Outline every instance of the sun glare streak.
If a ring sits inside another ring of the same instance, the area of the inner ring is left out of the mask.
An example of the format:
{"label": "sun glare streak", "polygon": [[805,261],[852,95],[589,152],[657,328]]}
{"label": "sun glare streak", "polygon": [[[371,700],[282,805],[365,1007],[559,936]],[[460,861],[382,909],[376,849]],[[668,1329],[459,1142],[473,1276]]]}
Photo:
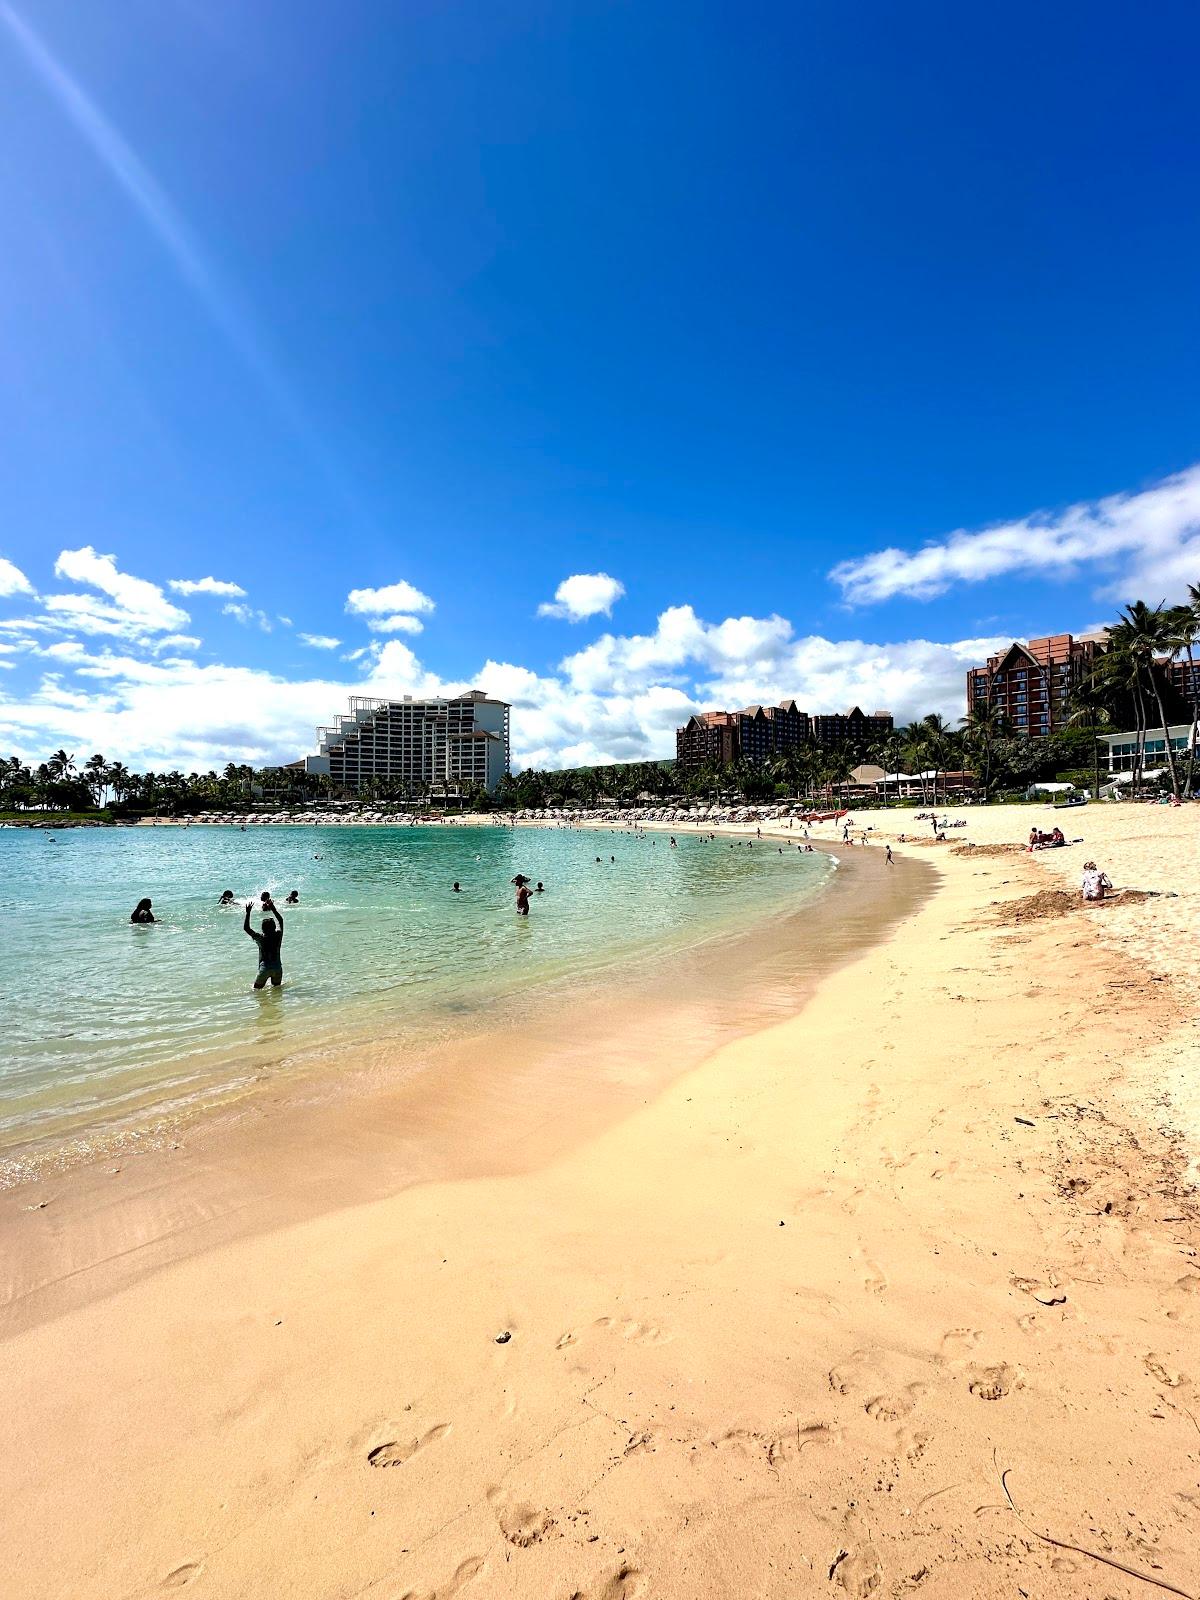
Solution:
{"label": "sun glare streak", "polygon": [[264,351],[248,317],[237,306],[236,299],[208,258],[182,215],[140,157],[29,24],[4,0],[0,0],[0,19],[32,71],[142,217],[212,321],[344,499],[353,502],[342,474],[337,470],[308,418]]}

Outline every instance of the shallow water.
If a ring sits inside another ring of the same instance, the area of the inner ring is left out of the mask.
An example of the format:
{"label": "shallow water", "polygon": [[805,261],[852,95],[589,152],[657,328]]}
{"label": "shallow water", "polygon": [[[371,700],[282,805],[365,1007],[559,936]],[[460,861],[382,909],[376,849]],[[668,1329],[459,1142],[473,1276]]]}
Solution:
{"label": "shallow water", "polygon": [[[270,1067],[295,1066],[359,1039],[434,1041],[530,1005],[564,985],[601,986],[632,958],[652,960],[797,906],[821,887],[834,868],[828,857],[791,848],[680,836],[673,850],[665,836],[549,828],[517,831],[488,825],[472,828],[210,827],[0,832],[0,1009],[5,1043],[0,1059],[0,1147],[77,1134],[154,1109],[170,1108],[236,1087]],[[285,910],[284,988],[251,993],[258,952],[241,928],[244,901],[269,888],[279,901],[292,887],[300,891],[300,907]],[[519,871],[546,883],[527,920],[516,917],[510,878]],[[132,926],[128,913],[143,894],[154,900],[155,926]],[[239,898],[235,910],[216,906],[226,886]]]}

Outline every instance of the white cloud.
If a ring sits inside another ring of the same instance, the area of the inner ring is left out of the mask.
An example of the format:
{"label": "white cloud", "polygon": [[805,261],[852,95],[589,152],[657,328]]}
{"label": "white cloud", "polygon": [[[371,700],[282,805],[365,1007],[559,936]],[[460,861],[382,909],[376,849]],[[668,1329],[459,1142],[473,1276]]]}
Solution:
{"label": "white cloud", "polygon": [[182,579],[168,580],[168,587],[173,591],[185,596],[204,594],[236,598],[245,596],[246,591],[236,583],[216,579],[210,576],[196,580]]}
{"label": "white cloud", "polygon": [[317,635],[299,631],[297,638],[306,645],[312,648],[320,650],[336,650],[342,641],[334,637],[326,635]]}
{"label": "white cloud", "polygon": [[829,574],[850,604],[868,604],[901,595],[924,600],[938,595],[957,583],[974,583],[1008,574],[1068,578],[1085,568],[1097,567],[1107,575],[1097,594],[1106,598],[1143,598],[1150,603],[1181,598],[1188,583],[1200,582],[1200,463],[1145,490],[1079,503],[1058,513],[1038,512],[976,531],[958,530],[913,552],[890,548],[839,563]]}
{"label": "white cloud", "polygon": [[264,632],[273,632],[273,624],[270,618],[261,610],[239,602],[230,602],[222,607],[222,613],[231,616],[243,626],[257,625]]}
{"label": "white cloud", "polygon": [[14,563],[0,556],[0,597],[8,597],[16,595],[32,595],[35,590],[23,572]]}
{"label": "white cloud", "polygon": [[31,647],[42,654],[49,648],[55,671],[24,697],[0,692],[0,746],[39,760],[59,742],[85,744],[131,765],[205,770],[232,760],[256,764],[291,759],[313,748],[314,728],[344,709],[349,694],[451,694],[476,686],[513,703],[514,761],[519,765],[569,765],[672,755],[675,726],[697,709],[795,697],[810,711],[841,710],[856,702],[868,710],[886,706],[902,722],[934,709],[954,719],[963,712],[963,671],[1005,641],[989,638],[944,643],[916,640],[887,644],[796,636],[786,618],[733,617],[711,624],[683,605],[664,611],[650,635],[606,636],[544,675],[518,663],[488,660],[468,678],[447,681],[425,667],[408,643],[396,636],[359,649],[345,676],[289,681],[272,671],[189,660],[180,655],[150,659],[113,649],[90,650],[75,640]]}
{"label": "white cloud", "polygon": [[571,575],[557,586],[554,602],[544,602],[538,606],[538,616],[555,617],[577,622],[598,614],[610,616],[615,602],[625,594],[624,584],[605,573]]}
{"label": "white cloud", "polygon": [[383,614],[412,613],[430,613],[436,608],[433,600],[406,581],[401,580],[393,584],[378,588],[365,588],[352,590],[347,597],[345,608],[348,613],[369,616]]}
{"label": "white cloud", "polygon": [[96,588],[109,597],[107,601],[80,594],[51,595],[45,598],[45,609],[60,626],[91,633],[108,633],[131,640],[158,632],[177,631],[190,620],[187,613],[167,599],[159,585],[119,571],[112,556],[99,554],[90,545],[75,551],[62,550],[55,564],[55,575]]}
{"label": "white cloud", "polygon": [[419,618],[407,615],[397,614],[389,616],[368,618],[367,624],[370,630],[379,633],[390,633],[403,632],[412,635],[420,634],[423,630],[423,624]]}

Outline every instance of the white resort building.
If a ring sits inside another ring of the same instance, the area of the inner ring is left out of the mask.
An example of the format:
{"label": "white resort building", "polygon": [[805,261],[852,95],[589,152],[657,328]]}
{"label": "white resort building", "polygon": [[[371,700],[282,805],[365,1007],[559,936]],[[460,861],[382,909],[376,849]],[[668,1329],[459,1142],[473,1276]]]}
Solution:
{"label": "white resort building", "polygon": [[[1131,772],[1137,762],[1138,734],[1134,731],[1100,735],[1100,742],[1107,747],[1108,772],[1119,780],[1119,774]],[[1141,764],[1145,778],[1159,770],[1166,771],[1166,748],[1161,727],[1150,726],[1146,729],[1141,742]],[[1190,724],[1170,725],[1168,731],[1172,751],[1177,758],[1185,756],[1191,747],[1192,728]]]}
{"label": "white resort building", "polygon": [[434,699],[351,697],[348,715],[336,717],[335,725],[317,728],[318,753],[304,758],[307,773],[328,777],[337,786],[357,791],[373,778],[408,787],[415,793],[454,794],[479,786],[491,792],[510,769],[510,706],[474,689],[460,696]]}

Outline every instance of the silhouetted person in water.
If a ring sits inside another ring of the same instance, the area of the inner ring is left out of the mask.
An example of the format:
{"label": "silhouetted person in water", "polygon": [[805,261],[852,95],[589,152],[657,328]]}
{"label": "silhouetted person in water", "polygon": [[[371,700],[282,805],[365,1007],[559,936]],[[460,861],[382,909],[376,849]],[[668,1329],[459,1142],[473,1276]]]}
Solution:
{"label": "silhouetted person in water", "polygon": [[298,890],[294,889],[285,897],[285,903],[290,906],[299,904],[299,895]]}
{"label": "silhouetted person in water", "polygon": [[143,898],[137,904],[130,917],[130,922],[134,924],[153,924],[156,920],[152,912],[152,902],[150,898]]}
{"label": "silhouetted person in water", "polygon": [[528,917],[530,900],[528,886],[523,882],[517,887],[516,902],[516,908],[519,915]]}
{"label": "silhouetted person in water", "polygon": [[259,954],[258,972],[252,988],[262,990],[269,979],[272,987],[278,987],[282,983],[281,947],[283,935],[283,920],[280,912],[268,895],[264,897],[264,910],[272,913],[263,917],[261,932],[256,931],[249,925],[253,902],[248,901],[245,909],[244,932],[257,943]]}
{"label": "silhouetted person in water", "polygon": [[231,889],[227,889],[220,894],[219,905],[223,907],[232,904],[234,900],[234,893]]}
{"label": "silhouetted person in water", "polygon": [[460,893],[461,891],[460,883],[457,881],[455,881],[452,886],[452,890],[456,893]]}

